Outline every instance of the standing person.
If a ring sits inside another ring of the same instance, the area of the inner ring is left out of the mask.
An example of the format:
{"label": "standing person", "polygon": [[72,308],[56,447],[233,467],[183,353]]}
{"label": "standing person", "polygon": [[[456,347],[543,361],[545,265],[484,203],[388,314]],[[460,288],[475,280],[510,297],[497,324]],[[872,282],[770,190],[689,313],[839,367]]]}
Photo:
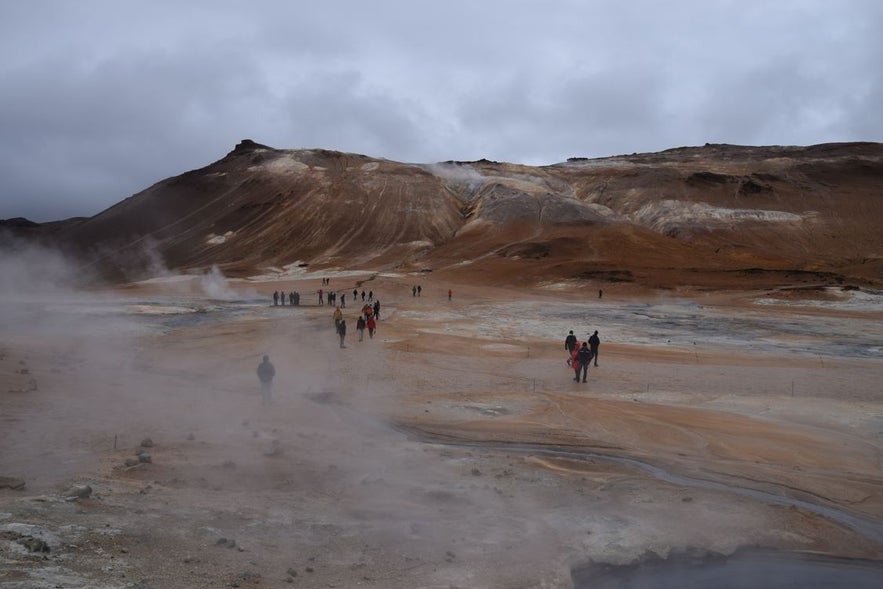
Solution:
{"label": "standing person", "polygon": [[369,338],[372,339],[376,329],[376,324],[374,316],[369,316],[366,322],[366,325],[368,329],[369,334]]}
{"label": "standing person", "polygon": [[588,341],[590,348],[594,358],[594,366],[597,367],[598,365],[598,356],[599,352],[600,340],[598,336],[598,332],[596,329],[593,334]]}
{"label": "standing person", "polygon": [[343,319],[342,311],[339,306],[334,310],[333,317],[336,331],[339,331],[340,325]]}
{"label": "standing person", "polygon": [[274,306],[278,305],[278,298],[279,296],[278,291],[274,291],[273,296],[273,298]]}
{"label": "standing person", "polygon": [[295,304],[295,291],[291,291],[289,294],[289,302],[290,306],[294,306]]}
{"label": "standing person", "polygon": [[601,289],[599,289],[598,294],[598,298],[601,299],[603,295],[603,290]]}
{"label": "standing person", "polygon": [[320,289],[318,291],[318,301],[320,306],[324,304],[323,301],[323,291],[324,290]]}
{"label": "standing person", "polygon": [[358,341],[361,342],[363,341],[364,330],[366,326],[366,322],[363,316],[360,315],[357,320],[356,326],[358,334]]}
{"label": "standing person", "polygon": [[366,298],[366,294],[364,290],[362,290],[361,293],[361,300],[364,302]]}
{"label": "standing person", "polygon": [[422,290],[422,286],[418,285],[417,288],[417,295],[418,297],[421,296]]}
{"label": "standing person", "polygon": [[380,320],[380,303],[379,299],[374,302],[373,309],[374,313],[373,313],[376,320]]}
{"label": "standing person", "polygon": [[280,293],[280,302],[283,307],[285,304],[285,298],[286,296],[283,290]]}
{"label": "standing person", "polygon": [[576,381],[579,381],[580,371],[582,369],[582,382],[586,383],[587,370],[591,361],[593,356],[591,351],[588,346],[587,342],[583,342],[582,346],[577,353]]}
{"label": "standing person", "polygon": [[338,328],[338,333],[340,340],[340,348],[345,348],[345,338],[347,329],[345,320],[341,318]]}
{"label": "standing person", "polygon": [[345,297],[346,293],[342,293],[341,296],[341,308],[345,308],[346,306],[345,301]]}
{"label": "standing person", "polygon": [[450,289],[448,289],[447,296],[448,296],[448,300],[451,301],[452,299],[452,290]]}
{"label": "standing person", "polygon": [[373,290],[370,290],[368,294],[368,300],[369,302],[373,301]]}
{"label": "standing person", "polygon": [[417,287],[416,286],[412,286],[412,297],[416,297],[417,289]]}
{"label": "standing person", "polygon": [[568,335],[565,340],[564,345],[566,350],[571,354],[578,345],[577,339],[572,330],[570,330]]}
{"label": "standing person", "polygon": [[270,363],[268,355],[264,355],[262,363],[257,368],[257,375],[261,384],[262,402],[264,406],[268,406],[272,404],[272,382],[275,375],[275,367]]}
{"label": "standing person", "polygon": [[355,301],[357,300],[358,294],[358,290],[354,288],[353,292],[352,290],[353,300]]}

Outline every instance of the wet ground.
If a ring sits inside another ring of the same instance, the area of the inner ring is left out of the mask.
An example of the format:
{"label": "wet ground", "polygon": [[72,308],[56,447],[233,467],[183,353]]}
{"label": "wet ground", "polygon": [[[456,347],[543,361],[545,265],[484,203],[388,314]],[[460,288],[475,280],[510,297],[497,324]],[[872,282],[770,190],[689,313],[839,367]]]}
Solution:
{"label": "wet ground", "polygon": [[[411,277],[388,276],[370,283],[385,303],[377,337],[338,348],[328,306],[273,307],[250,290],[315,292],[320,280],[247,285],[248,296],[207,297],[204,293],[166,292],[162,284],[61,300],[30,300],[3,307],[0,357],[0,475],[26,479],[26,490],[0,489],[0,587],[314,587],[580,587],[609,577],[624,586],[673,587],[678,574],[652,568],[662,586],[626,576],[661,562],[682,570],[680,554],[737,554],[733,561],[703,557],[690,574],[735,577],[759,568],[758,561],[739,561],[746,545],[775,549],[765,566],[797,581],[825,577],[811,567],[829,564],[879,574],[883,506],[880,314],[876,297],[859,310],[753,304],[759,296],[675,298],[667,296],[579,301],[567,298],[457,285],[454,302],[423,276],[424,297],[410,297]],[[602,357],[586,385],[574,383],[563,365],[562,336],[571,328],[582,335],[601,330]],[[277,368],[273,407],[262,407],[253,372],[262,354],[269,354]],[[155,442],[150,463],[123,466],[147,435]],[[72,483],[93,485],[92,498],[69,500],[64,492]],[[29,552],[30,538],[50,542],[50,553]],[[791,555],[808,552],[824,556],[813,561]]]}

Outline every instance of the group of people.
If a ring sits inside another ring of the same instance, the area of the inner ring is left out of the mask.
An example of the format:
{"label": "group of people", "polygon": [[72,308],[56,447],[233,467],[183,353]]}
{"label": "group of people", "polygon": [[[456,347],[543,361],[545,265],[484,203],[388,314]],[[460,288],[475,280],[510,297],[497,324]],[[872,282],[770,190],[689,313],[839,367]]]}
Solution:
{"label": "group of people", "polygon": [[[364,336],[364,330],[368,330],[369,338],[372,340],[376,330],[380,312],[380,300],[375,300],[373,304],[366,303],[362,308],[361,312],[356,321],[356,328],[358,335],[358,341],[362,343]],[[339,344],[340,348],[346,348],[345,341],[347,331],[347,326],[346,321],[343,316],[342,308],[337,306],[333,315],[335,330],[339,338]]]}
{"label": "group of people", "polygon": [[572,330],[571,330],[565,340],[564,344],[569,356],[567,360],[567,365],[574,370],[575,374],[574,380],[580,382],[580,376],[583,383],[587,383],[587,374],[589,366],[594,359],[594,366],[598,368],[598,361],[600,341],[597,330],[580,346],[577,339]]}
{"label": "group of people", "polygon": [[287,298],[284,291],[274,291],[273,296],[273,302],[274,306],[282,305],[283,307],[286,303],[286,298],[288,299],[289,305],[294,306],[300,305],[300,294],[296,291],[292,291],[288,293]]}

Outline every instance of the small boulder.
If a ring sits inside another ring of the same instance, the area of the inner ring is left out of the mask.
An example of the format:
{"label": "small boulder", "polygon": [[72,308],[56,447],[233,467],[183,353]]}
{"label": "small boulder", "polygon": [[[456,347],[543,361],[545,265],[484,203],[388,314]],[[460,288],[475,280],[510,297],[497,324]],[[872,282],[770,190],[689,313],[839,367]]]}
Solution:
{"label": "small boulder", "polygon": [[130,458],[132,457],[125,459],[125,466],[129,467],[136,466],[141,463],[139,458]]}
{"label": "small boulder", "polygon": [[65,491],[64,496],[69,498],[84,499],[89,498],[93,491],[92,487],[89,485],[73,485]]}
{"label": "small boulder", "polygon": [[154,446],[154,443],[150,437],[146,437],[141,441],[140,445],[143,447],[149,448]]}
{"label": "small boulder", "polygon": [[0,489],[6,488],[16,490],[21,490],[25,488],[25,481],[22,479],[14,477],[0,476]]}

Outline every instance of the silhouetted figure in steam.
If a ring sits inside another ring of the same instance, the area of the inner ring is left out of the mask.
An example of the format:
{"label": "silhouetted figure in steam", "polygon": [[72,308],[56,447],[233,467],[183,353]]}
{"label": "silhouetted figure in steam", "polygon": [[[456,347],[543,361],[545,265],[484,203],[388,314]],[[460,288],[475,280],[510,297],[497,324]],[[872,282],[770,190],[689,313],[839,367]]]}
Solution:
{"label": "silhouetted figure in steam", "polygon": [[596,329],[593,334],[588,341],[594,360],[594,366],[597,367],[598,365],[598,356],[599,352],[600,340],[598,336],[598,332]]}
{"label": "silhouetted figure in steam", "polygon": [[262,402],[264,406],[268,406],[272,404],[272,382],[275,375],[275,369],[272,363],[270,363],[268,355],[264,355],[262,363],[257,368],[257,375],[261,384]]}

